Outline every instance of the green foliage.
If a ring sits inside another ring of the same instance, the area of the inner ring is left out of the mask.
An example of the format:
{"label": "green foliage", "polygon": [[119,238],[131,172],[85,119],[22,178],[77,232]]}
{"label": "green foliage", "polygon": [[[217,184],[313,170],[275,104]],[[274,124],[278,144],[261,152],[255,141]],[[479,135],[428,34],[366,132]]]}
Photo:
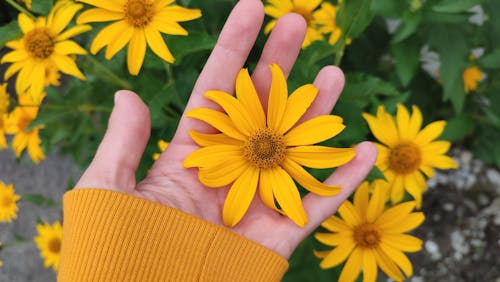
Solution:
{"label": "green foliage", "polygon": [[6,25],[0,26],[0,49],[4,47],[7,42],[13,39],[17,38],[22,35],[22,33],[17,22],[18,21],[12,21]]}

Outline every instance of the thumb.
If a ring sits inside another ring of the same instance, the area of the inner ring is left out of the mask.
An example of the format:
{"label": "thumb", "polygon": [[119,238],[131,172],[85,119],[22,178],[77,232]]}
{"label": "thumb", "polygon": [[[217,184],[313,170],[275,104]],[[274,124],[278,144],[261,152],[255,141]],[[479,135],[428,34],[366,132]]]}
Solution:
{"label": "thumb", "polygon": [[101,188],[119,191],[129,193],[135,188],[136,183],[135,178],[135,174],[141,158],[150,136],[150,118],[149,109],[135,93],[125,90],[120,90],[115,95],[115,104],[108,123],[108,128],[92,162],[80,179],[75,188]]}

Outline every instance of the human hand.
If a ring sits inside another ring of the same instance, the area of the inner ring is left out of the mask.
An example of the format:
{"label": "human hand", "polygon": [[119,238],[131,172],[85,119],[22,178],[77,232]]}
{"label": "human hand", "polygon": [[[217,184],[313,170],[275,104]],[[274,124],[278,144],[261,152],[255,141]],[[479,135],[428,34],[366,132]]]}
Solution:
{"label": "human hand", "polygon": [[[150,130],[150,121],[148,109],[138,96],[129,91],[119,91],[115,97],[115,106],[110,118],[107,131],[92,162],[77,184],[75,188],[103,188],[122,192],[156,202],[188,213],[222,226],[222,208],[229,188],[209,189],[198,182],[197,169],[184,169],[182,162],[190,153],[199,148],[189,136],[188,131],[210,132],[211,127],[202,122],[187,118],[183,115],[176,133],[168,148],[156,162],[147,177],[137,184],[135,178],[135,173],[149,138]],[[298,244],[322,222],[331,215],[359,184],[365,177],[372,167],[376,157],[376,149],[371,143],[362,143],[356,147],[356,157],[345,165],[337,169],[325,182],[331,185],[340,185],[342,189],[341,193],[332,197],[321,197],[310,193],[303,198],[303,204],[309,219],[304,228],[300,228],[289,219],[280,215],[263,204],[257,195],[254,199],[246,214],[238,224],[230,229],[239,234],[274,251],[288,259]],[[229,17],[214,49],[196,83],[185,111],[197,108],[215,108],[215,104],[202,96],[207,90],[219,90],[233,94],[235,77],[243,66],[260,30],[264,15],[261,0],[241,0],[236,6]],[[264,106],[266,106],[271,80],[271,74],[268,66],[273,63],[278,64],[287,77],[299,53],[306,29],[306,25],[301,15],[291,14],[281,18],[274,28],[265,46],[252,78]],[[318,96],[302,119],[330,113],[340,94],[344,83],[343,73],[337,68],[329,66],[322,69],[313,83],[319,90]]]}

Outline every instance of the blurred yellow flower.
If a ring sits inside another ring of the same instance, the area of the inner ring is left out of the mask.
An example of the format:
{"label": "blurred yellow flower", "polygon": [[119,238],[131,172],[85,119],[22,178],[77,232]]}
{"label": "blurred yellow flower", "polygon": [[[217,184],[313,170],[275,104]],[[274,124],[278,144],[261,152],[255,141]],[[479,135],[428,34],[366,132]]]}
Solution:
{"label": "blurred yellow flower", "polygon": [[463,77],[464,86],[464,90],[467,94],[468,93],[477,89],[478,82],[481,80],[482,76],[481,69],[477,66],[471,66],[473,67],[466,68],[463,73],[462,77]]}
{"label": "blurred yellow flower", "polygon": [[433,178],[434,168],[443,169],[457,168],[456,162],[444,154],[449,150],[450,142],[444,141],[433,141],[442,134],[446,124],[446,121],[437,121],[430,124],[421,130],[422,120],[422,115],[418,107],[413,106],[413,112],[411,116],[406,108],[400,104],[397,108],[397,115],[395,119],[385,111],[384,106],[379,106],[376,117],[363,112],[363,117],[367,122],[373,135],[384,144],[376,144],[378,151],[376,166],[381,170],[391,187],[391,202],[396,203],[402,201],[405,189],[416,200],[417,208],[421,208],[422,194],[427,189],[425,177],[422,172],[429,178]]}
{"label": "blurred yellow flower", "polygon": [[30,10],[32,9],[32,0],[17,0],[17,2],[24,3],[27,9]]}
{"label": "blurred yellow flower", "polygon": [[[273,29],[278,19],[282,16],[288,13],[296,13],[302,15],[307,24],[307,30],[302,47],[303,48],[308,47],[313,41],[322,40],[324,39],[319,29],[314,22],[317,12],[313,12],[322,2],[322,0],[267,0],[267,4],[265,7],[265,13],[275,19],[268,22],[264,29],[264,33],[267,34]],[[320,16],[324,18],[326,12],[320,12]]]}
{"label": "blurred yellow flower", "polygon": [[[8,116],[6,122],[6,133],[15,135],[15,136],[12,142],[12,146],[18,158],[26,147],[33,162],[38,163],[45,158],[44,154],[41,149],[40,146],[41,141],[39,137],[39,131],[43,126],[39,125],[32,129],[28,129],[31,123],[37,116],[39,108],[39,104],[35,102],[29,94],[25,93],[17,96],[19,104]],[[39,98],[43,99],[45,97],[45,93],[42,93]]]}
{"label": "blurred yellow flower", "polygon": [[5,137],[5,126],[8,110],[10,103],[10,97],[8,93],[7,92],[7,83],[2,83],[4,84],[0,84],[0,151],[7,147],[7,145]]}
{"label": "blurred yellow flower", "polygon": [[202,120],[222,132],[217,134],[204,134],[191,131],[191,136],[196,143],[203,147],[190,154],[184,161],[184,168],[199,167],[198,177],[201,183],[212,188],[223,187],[232,183],[224,204],[222,217],[225,225],[234,226],[239,222],[246,212],[258,188],[261,199],[266,206],[276,210],[275,199],[281,208],[283,213],[299,226],[303,227],[307,222],[307,216],[302,204],[299,192],[293,179],[309,191],[322,196],[331,196],[340,193],[340,187],[323,184],[310,175],[302,166],[314,168],[328,168],[343,165],[356,156],[353,148],[334,148],[312,145],[336,136],[345,128],[342,118],[332,115],[324,115],[296,124],[309,107],[316,97],[318,90],[310,83],[295,90],[289,97],[285,76],[277,64],[270,65],[272,79],[266,116],[252,81],[246,68],[240,71],[236,80],[236,97],[226,92],[214,90],[205,92],[205,97],[220,105],[225,112],[204,108],[193,109],[187,113],[187,117]]}
{"label": "blurred yellow flower", "polygon": [[6,71],[4,76],[6,80],[16,73],[18,73],[16,81],[16,90],[19,95],[26,91],[30,92],[36,102],[41,102],[40,96],[44,87],[47,83],[47,76],[51,77],[50,73],[47,75],[54,67],[61,72],[74,76],[80,79],[84,80],[85,78],[78,68],[74,60],[69,56],[76,54],[83,55],[87,53],[83,48],[73,41],[68,39],[91,29],[89,25],[76,25],[64,31],[77,11],[81,9],[83,5],[74,3],[71,1],[62,0],[57,2],[47,17],[39,17],[35,20],[33,20],[21,12],[18,17],[18,22],[21,29],[24,34],[22,38],[7,42],[5,45],[13,50],[2,57],[1,63],[12,63]]}
{"label": "blurred yellow flower", "polygon": [[161,153],[165,151],[169,144],[170,143],[163,140],[159,139],[157,145],[160,151],[160,153],[154,153],[153,156],[153,160],[157,160],[160,157]]}
{"label": "blurred yellow flower", "polygon": [[386,209],[385,204],[387,197],[388,190],[381,187],[376,187],[370,197],[368,184],[364,183],[355,193],[353,202],[346,200],[338,210],[340,217],[333,216],[323,222],[322,226],[333,233],[315,233],[315,238],[325,245],[334,247],[334,249],[325,251],[315,251],[315,255],[322,259],[320,267],[325,269],[334,267],[346,261],[338,281],[345,282],[352,282],[356,280],[361,270],[363,271],[363,282],[377,282],[377,266],[391,278],[396,281],[402,281],[404,277],[401,271],[408,277],[413,274],[412,264],[404,253],[421,251],[422,241],[415,237],[405,234],[422,224],[425,218],[422,212],[412,212],[416,205],[414,201],[399,204]]}
{"label": "blurred yellow flower", "polygon": [[56,272],[59,265],[60,258],[60,254],[62,238],[62,227],[58,220],[52,226],[47,223],[41,224],[37,224],[38,236],[34,240],[38,248],[39,248],[41,257],[44,259],[44,267],[49,268],[51,265]]}
{"label": "blurred yellow flower", "polygon": [[15,193],[14,189],[13,184],[7,185],[0,180],[0,222],[10,222],[17,217],[17,210],[18,212],[17,202],[21,197]]}
{"label": "blurred yellow flower", "polygon": [[329,44],[333,45],[337,42],[341,35],[341,29],[337,26],[336,21],[336,16],[338,9],[338,7],[328,2],[321,3],[321,9],[314,13],[314,22],[320,26],[319,31],[324,34],[330,34],[328,41]]}
{"label": "blurred yellow flower", "polygon": [[146,51],[148,45],[156,55],[165,61],[170,63],[174,63],[174,58],[166,45],[161,33],[176,35],[188,35],[188,32],[177,23],[192,20],[201,17],[201,11],[198,9],[189,9],[176,5],[171,5],[175,0],[118,0],[114,1],[104,0],[77,0],[97,7],[86,11],[78,17],[77,22],[82,23],[116,21],[100,31],[94,39],[91,46],[90,51],[94,54],[107,45],[105,56],[108,60],[128,44],[127,59],[128,71],[133,75],[137,75],[141,69]]}

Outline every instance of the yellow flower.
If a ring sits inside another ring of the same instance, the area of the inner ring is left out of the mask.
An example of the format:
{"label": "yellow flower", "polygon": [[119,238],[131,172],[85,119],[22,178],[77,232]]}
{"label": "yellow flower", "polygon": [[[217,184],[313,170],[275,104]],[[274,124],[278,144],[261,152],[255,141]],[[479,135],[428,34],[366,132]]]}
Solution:
{"label": "yellow flower", "polygon": [[7,147],[7,143],[5,137],[5,127],[6,119],[10,102],[10,97],[8,93],[7,92],[7,83],[2,83],[4,84],[0,84],[0,151]]}
{"label": "yellow flower", "polygon": [[165,61],[170,63],[174,62],[174,58],[163,39],[161,33],[176,35],[188,35],[188,32],[177,23],[192,20],[201,17],[201,11],[198,9],[189,9],[176,5],[170,5],[175,1],[171,0],[118,0],[114,1],[104,0],[77,0],[97,7],[81,13],[77,21],[79,23],[98,22],[117,21],[101,30],[92,43],[90,51],[94,54],[107,45],[105,56],[108,60],[128,44],[127,59],[127,63],[130,74],[134,75],[138,74],[143,63],[147,45],[159,57]]}
{"label": "yellow flower", "polygon": [[24,3],[26,7],[28,10],[32,10],[32,0],[17,0],[17,2]]}
{"label": "yellow flower", "polygon": [[41,257],[44,259],[44,267],[49,268],[51,265],[56,272],[59,265],[60,258],[60,254],[62,238],[62,228],[60,223],[57,220],[52,226],[47,223],[41,224],[37,224],[38,236],[34,240],[38,248],[39,248]]}
{"label": "yellow flower", "polygon": [[322,40],[324,39],[320,31],[314,22],[317,14],[313,11],[321,4],[322,0],[268,0],[264,10],[266,14],[274,18],[264,27],[264,33],[267,34],[273,29],[278,19],[282,16],[288,13],[296,13],[302,15],[307,24],[307,32],[303,43],[302,48],[309,46],[313,41]]}
{"label": "yellow flower", "polygon": [[12,184],[7,185],[0,180],[0,222],[10,222],[17,217],[17,213],[18,209],[16,202],[20,199],[20,196],[15,193],[14,189]]}
{"label": "yellow flower", "polygon": [[446,121],[437,121],[430,124],[421,130],[422,120],[422,115],[418,107],[414,106],[412,116],[403,105],[398,105],[396,119],[387,113],[383,106],[379,106],[376,117],[366,113],[362,114],[369,126],[372,133],[382,144],[377,144],[378,154],[376,166],[381,170],[391,187],[391,202],[396,203],[401,202],[405,190],[416,200],[417,208],[421,208],[422,194],[427,188],[425,179],[422,172],[429,178],[433,178],[434,168],[443,169],[457,168],[455,161],[444,154],[449,150],[450,142],[444,141],[433,141],[443,133]]}
{"label": "yellow flower", "polygon": [[40,17],[34,21],[23,13],[19,14],[18,19],[19,25],[24,35],[22,38],[7,42],[6,46],[13,49],[2,58],[1,63],[11,62],[12,63],[6,71],[5,76],[6,80],[16,73],[18,73],[16,81],[16,90],[18,94],[24,93],[28,89],[35,101],[40,102],[40,97],[44,87],[47,83],[47,77],[55,66],[60,71],[84,80],[85,78],[78,68],[74,60],[69,55],[77,54],[82,55],[87,53],[80,45],[68,39],[83,32],[90,30],[90,26],[84,25],[77,25],[64,31],[77,11],[78,11],[84,6],[72,2],[63,0],[58,2],[53,8],[48,17]]}
{"label": "yellow flower", "polygon": [[337,42],[341,35],[341,29],[337,26],[336,21],[336,16],[338,7],[327,2],[321,4],[321,9],[314,13],[314,22],[320,26],[319,31],[324,34],[330,34],[328,41],[329,44],[333,45]]}
{"label": "yellow flower", "polygon": [[341,117],[330,115],[318,116],[295,126],[314,100],[318,91],[311,83],[297,89],[289,96],[285,77],[278,65],[272,64],[270,68],[272,73],[272,80],[268,103],[267,118],[246,68],[240,71],[236,80],[236,97],[221,91],[207,91],[204,96],[221,106],[224,112],[203,108],[195,109],[188,112],[186,116],[204,121],[219,130],[219,134],[203,134],[192,131],[191,136],[196,143],[203,147],[189,155],[184,161],[184,168],[199,167],[198,177],[201,183],[211,188],[222,187],[232,184],[224,204],[222,213],[224,225],[235,226],[246,212],[258,187],[261,199],[265,205],[276,210],[275,199],[286,216],[300,226],[307,224],[307,216],[302,205],[301,198],[293,179],[309,191],[322,196],[334,196],[340,191],[340,187],[329,186],[318,181],[301,166],[316,168],[327,168],[339,166],[354,158],[355,152],[352,148],[334,148],[312,145],[333,137],[345,128]]}
{"label": "yellow flower", "polygon": [[478,82],[481,80],[482,76],[481,69],[477,66],[471,66],[473,67],[466,68],[463,73],[462,78],[463,76],[464,86],[464,90],[467,94],[468,93],[477,89]]}
{"label": "yellow flower", "polygon": [[157,145],[160,151],[160,153],[155,153],[153,155],[153,160],[157,160],[160,157],[161,153],[165,151],[169,144],[170,143],[163,140],[159,139]]}
{"label": "yellow flower", "polygon": [[[25,93],[18,96],[19,104],[8,116],[6,122],[6,133],[15,135],[12,145],[17,157],[19,157],[26,147],[33,162],[38,163],[45,158],[44,154],[41,150],[40,145],[41,141],[39,137],[39,131],[43,126],[39,125],[29,130],[28,128],[31,123],[37,116],[39,108],[39,104],[35,102],[29,94]],[[40,98],[41,99],[45,98],[45,93],[41,93]]]}
{"label": "yellow flower", "polygon": [[405,234],[419,226],[425,218],[422,212],[412,212],[416,203],[412,201],[399,204],[386,209],[385,204],[388,191],[382,187],[376,187],[372,195],[368,194],[368,184],[364,183],[355,192],[353,202],[349,201],[344,202],[338,210],[340,217],[333,216],[323,222],[322,226],[333,233],[316,233],[315,238],[324,244],[335,248],[327,251],[316,251],[315,255],[322,259],[320,267],[325,269],[334,267],[346,261],[338,281],[345,282],[355,281],[363,268],[363,282],[372,282],[377,281],[377,266],[391,278],[396,281],[402,281],[404,278],[401,269],[407,277],[411,276],[413,271],[411,262],[403,252],[416,252],[421,250],[422,241],[415,237]]}

